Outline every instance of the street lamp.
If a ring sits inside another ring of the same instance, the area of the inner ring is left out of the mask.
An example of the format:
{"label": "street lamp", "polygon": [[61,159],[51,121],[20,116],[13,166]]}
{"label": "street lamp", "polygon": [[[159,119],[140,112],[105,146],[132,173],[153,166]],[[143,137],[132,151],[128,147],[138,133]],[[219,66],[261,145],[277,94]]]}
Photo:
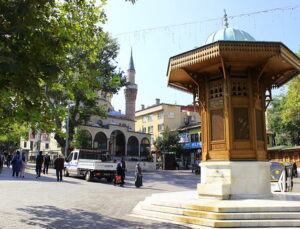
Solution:
{"label": "street lamp", "polygon": [[72,104],[72,100],[69,100],[68,103],[67,107],[68,113],[66,125],[66,132],[67,136],[66,137],[65,152],[65,157],[67,157],[69,145],[69,130],[70,114],[70,107],[75,105],[74,104],[73,102]]}

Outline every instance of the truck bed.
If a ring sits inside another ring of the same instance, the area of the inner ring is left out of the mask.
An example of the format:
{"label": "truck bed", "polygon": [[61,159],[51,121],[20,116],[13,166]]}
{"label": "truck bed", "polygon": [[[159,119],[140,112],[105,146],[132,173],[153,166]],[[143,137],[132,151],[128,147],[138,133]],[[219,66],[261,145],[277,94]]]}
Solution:
{"label": "truck bed", "polygon": [[96,160],[91,160],[81,159],[78,161],[78,165],[77,168],[82,169],[98,170],[111,171],[115,171],[117,167],[117,163],[109,162],[103,162]]}

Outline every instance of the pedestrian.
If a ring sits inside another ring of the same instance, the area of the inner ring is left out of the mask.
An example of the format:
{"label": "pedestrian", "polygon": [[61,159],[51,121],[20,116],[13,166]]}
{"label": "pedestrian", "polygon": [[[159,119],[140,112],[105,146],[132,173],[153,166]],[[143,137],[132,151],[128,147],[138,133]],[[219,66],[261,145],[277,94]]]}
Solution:
{"label": "pedestrian", "polygon": [[0,175],[2,172],[4,160],[4,157],[1,153],[0,156]]}
{"label": "pedestrian", "polygon": [[124,162],[124,158],[121,158],[121,166],[124,172],[124,179],[125,179],[126,165],[125,160]]}
{"label": "pedestrian", "polygon": [[138,189],[140,186],[143,186],[142,181],[142,170],[139,163],[137,163],[135,169],[135,185]]}
{"label": "pedestrian", "polygon": [[59,156],[55,159],[54,163],[54,167],[56,171],[57,181],[62,181],[62,172],[64,168],[64,159],[61,155],[57,155]]}
{"label": "pedestrian", "polygon": [[297,169],[297,165],[295,161],[293,164],[293,175],[294,177],[298,177]]}
{"label": "pedestrian", "polygon": [[198,175],[200,174],[200,160],[197,158],[195,162],[195,174]]}
{"label": "pedestrian", "polygon": [[[123,170],[122,166],[120,161],[117,165],[116,178],[115,176],[114,184],[120,184],[121,188],[124,184],[124,180],[125,176],[124,168]],[[119,182],[117,179],[117,177],[120,177],[121,178]]]}
{"label": "pedestrian", "polygon": [[22,155],[21,162],[22,162],[20,172],[20,177],[25,178],[26,161],[25,156],[25,155]]}
{"label": "pedestrian", "polygon": [[7,168],[10,168],[12,157],[11,153],[9,153],[6,158],[6,162]]}
{"label": "pedestrian", "polygon": [[16,175],[17,178],[19,176],[20,168],[21,170],[22,162],[20,157],[20,153],[18,150],[15,155],[13,157],[12,161],[11,161],[13,173],[12,174],[13,178]]}
{"label": "pedestrian", "polygon": [[47,152],[44,158],[44,167],[43,172],[44,174],[48,174],[48,170],[50,162],[50,157]]}
{"label": "pedestrian", "polygon": [[41,176],[41,172],[44,159],[42,153],[42,151],[39,151],[39,153],[36,158],[36,178],[40,177]]}

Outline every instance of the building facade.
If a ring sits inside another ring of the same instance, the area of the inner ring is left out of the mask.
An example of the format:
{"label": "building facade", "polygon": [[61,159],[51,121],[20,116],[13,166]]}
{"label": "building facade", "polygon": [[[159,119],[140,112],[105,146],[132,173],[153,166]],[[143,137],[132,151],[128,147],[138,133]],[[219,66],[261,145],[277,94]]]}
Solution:
{"label": "building facade", "polygon": [[190,123],[195,123],[200,122],[200,118],[199,114],[195,110],[193,106],[184,106],[173,104],[161,103],[160,99],[156,99],[156,103],[153,105],[146,108],[142,105],[141,110],[136,111],[135,116],[136,121],[135,125],[135,129],[140,132],[152,134],[151,139],[151,149],[154,150],[153,143],[156,139],[165,129],[167,126],[171,130],[176,130],[180,127],[184,126],[186,124]]}
{"label": "building facade", "polygon": [[185,125],[177,129],[179,133],[180,139],[179,143],[181,144],[182,151],[180,155],[183,167],[186,168],[194,168],[195,163],[197,159],[201,160],[201,129],[201,124],[202,123],[199,122],[195,123],[188,123]]}

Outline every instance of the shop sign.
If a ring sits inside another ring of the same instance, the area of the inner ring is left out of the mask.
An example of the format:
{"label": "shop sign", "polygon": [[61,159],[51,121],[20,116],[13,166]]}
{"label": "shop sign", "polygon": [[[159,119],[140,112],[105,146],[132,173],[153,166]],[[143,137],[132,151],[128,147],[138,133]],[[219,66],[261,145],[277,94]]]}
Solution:
{"label": "shop sign", "polygon": [[182,144],[182,148],[185,149],[196,149],[201,148],[201,142],[190,142]]}

